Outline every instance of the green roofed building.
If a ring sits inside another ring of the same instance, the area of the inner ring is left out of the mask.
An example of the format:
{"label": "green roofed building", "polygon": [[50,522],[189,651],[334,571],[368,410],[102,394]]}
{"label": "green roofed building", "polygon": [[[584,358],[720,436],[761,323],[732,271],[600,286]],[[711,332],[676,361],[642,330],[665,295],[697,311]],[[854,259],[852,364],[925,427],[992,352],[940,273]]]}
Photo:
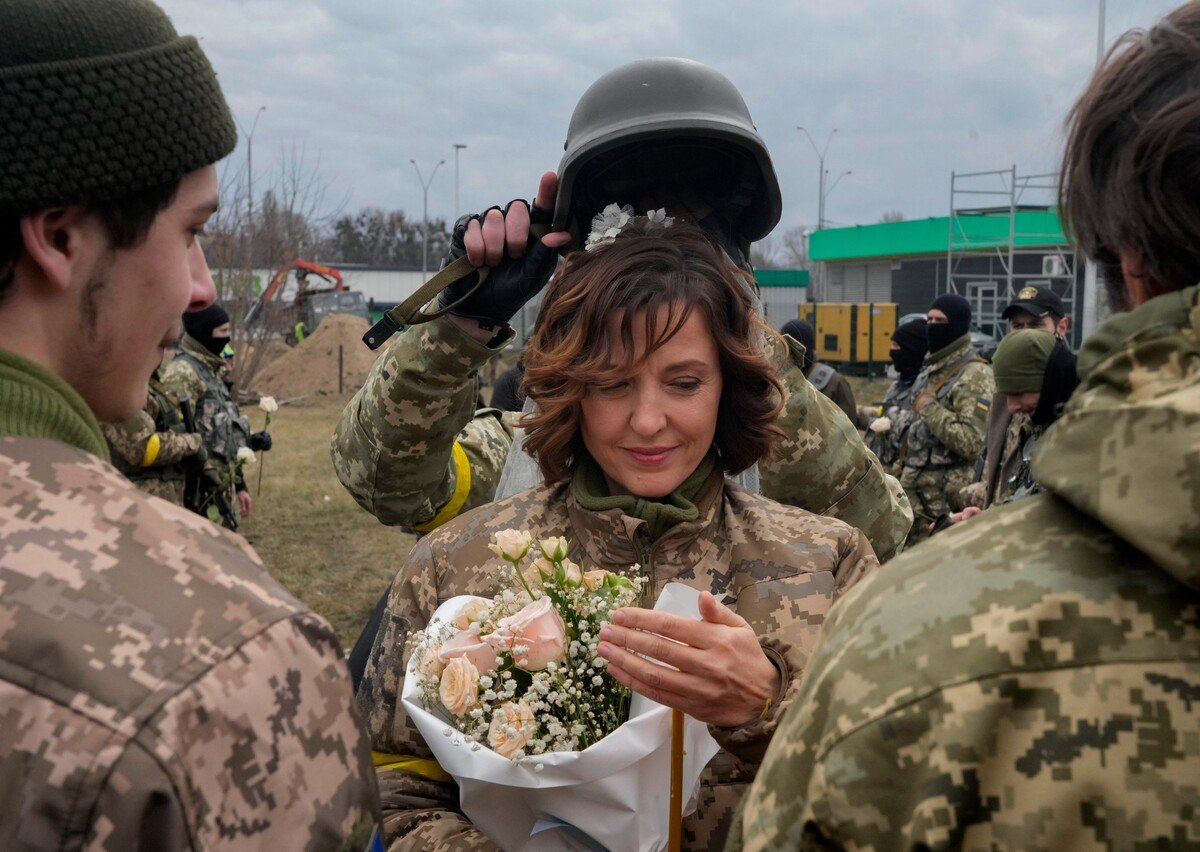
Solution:
{"label": "green roofed building", "polygon": [[1066,238],[1055,209],[1044,207],[1005,207],[992,210],[960,211],[956,215],[813,231],[809,238],[809,257],[817,265],[817,285],[811,288],[810,300],[826,302],[896,302],[898,316],[925,311],[937,295],[953,290],[971,300],[978,330],[1000,337],[1005,330],[999,314],[1024,286],[1050,286],[1061,296],[1072,319],[1072,337],[1078,337],[1082,304],[1084,265]]}

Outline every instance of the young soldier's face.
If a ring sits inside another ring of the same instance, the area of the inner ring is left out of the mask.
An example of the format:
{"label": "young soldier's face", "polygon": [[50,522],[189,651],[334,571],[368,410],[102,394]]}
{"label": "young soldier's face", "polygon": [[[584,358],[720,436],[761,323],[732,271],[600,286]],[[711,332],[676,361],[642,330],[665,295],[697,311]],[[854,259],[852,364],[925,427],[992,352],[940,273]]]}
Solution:
{"label": "young soldier's face", "polygon": [[[216,290],[198,237],[217,206],[216,167],[208,166],[184,177],[174,201],[156,217],[144,241],[133,248],[101,251],[84,289],[69,379],[101,421],[116,422],[132,416],[144,405],[148,378],[165,353],[182,335],[182,313],[203,308],[214,300]],[[92,238],[107,240],[99,221]]]}

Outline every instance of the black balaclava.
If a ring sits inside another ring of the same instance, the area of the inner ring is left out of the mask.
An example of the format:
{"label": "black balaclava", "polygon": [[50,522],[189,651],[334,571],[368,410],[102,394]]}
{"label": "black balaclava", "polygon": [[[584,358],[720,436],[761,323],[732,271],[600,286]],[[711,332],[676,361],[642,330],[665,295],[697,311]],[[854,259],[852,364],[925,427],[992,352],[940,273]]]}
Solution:
{"label": "black balaclava", "polygon": [[892,339],[900,349],[890,349],[890,356],[903,384],[910,384],[916,379],[929,348],[926,318],[910,320],[896,329]]}
{"label": "black balaclava", "polygon": [[944,324],[929,323],[927,329],[930,353],[938,353],[969,332],[972,313],[970,303],[960,295],[949,293],[940,296],[933,301],[930,308],[939,310],[946,315],[948,322]]}
{"label": "black balaclava", "polygon": [[1057,339],[1048,360],[1037,407],[1031,416],[1032,423],[1036,426],[1048,426],[1056,421],[1060,415],[1064,406],[1080,382],[1076,368],[1076,356],[1062,339]]}
{"label": "black balaclava", "polygon": [[187,333],[215,356],[220,357],[225,347],[230,341],[229,336],[214,337],[212,333],[214,329],[230,321],[228,314],[221,305],[214,303],[208,307],[199,311],[183,314],[183,322]]}
{"label": "black balaclava", "polygon": [[781,333],[789,336],[801,343],[805,348],[803,371],[807,374],[816,361],[815,348],[816,348],[815,331],[810,323],[796,318],[785,323],[781,329]]}

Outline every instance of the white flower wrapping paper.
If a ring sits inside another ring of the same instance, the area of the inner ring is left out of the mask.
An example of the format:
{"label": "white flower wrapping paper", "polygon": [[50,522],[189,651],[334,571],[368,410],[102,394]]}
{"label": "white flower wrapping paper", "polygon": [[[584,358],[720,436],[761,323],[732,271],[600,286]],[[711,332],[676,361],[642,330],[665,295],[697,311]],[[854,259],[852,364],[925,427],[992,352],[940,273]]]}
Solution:
{"label": "white flower wrapping paper", "polygon": [[[670,765],[670,710],[635,694],[628,722],[583,752],[560,752],[532,756],[516,763],[486,748],[472,749],[445,719],[423,708],[415,670],[420,662],[415,653],[408,663],[401,702],[442,766],[460,785],[460,806],[473,823],[504,849],[525,852],[537,850],[592,849],[655,851],[663,849],[667,844]],[[684,814],[695,810],[695,793],[701,771],[720,749],[704,723],[687,717],[685,727],[684,789],[692,792]],[[667,584],[654,609],[698,619],[698,592],[680,583]],[[460,609],[482,598],[458,595],[439,606],[432,619],[452,622]]]}

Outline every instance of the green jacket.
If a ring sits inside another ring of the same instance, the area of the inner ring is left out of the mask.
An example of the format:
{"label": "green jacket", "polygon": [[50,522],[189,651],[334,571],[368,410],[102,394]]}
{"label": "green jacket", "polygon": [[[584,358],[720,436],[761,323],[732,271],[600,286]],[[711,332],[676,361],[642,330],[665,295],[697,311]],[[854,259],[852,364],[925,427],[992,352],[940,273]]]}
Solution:
{"label": "green jacket", "polygon": [[[951,467],[973,466],[983,449],[988,414],[995,387],[990,366],[979,357],[972,347],[969,335],[965,335],[954,343],[928,356],[912,390],[913,404],[918,416],[909,429],[903,467],[921,470]],[[933,397],[922,407],[922,395]]]}
{"label": "green jacket", "polygon": [[[476,407],[475,373],[499,351],[472,339],[446,318],[404,330],[376,362],[365,383],[348,404],[336,428],[331,447],[335,472],[357,502],[381,521],[427,532],[464,512],[493,500],[519,417]],[[776,359],[785,365],[779,374],[788,392],[788,404],[777,422],[787,437],[769,460],[759,466],[763,492],[773,499],[845,521],[863,531],[882,560],[893,554],[911,527],[912,513],[902,489],[864,446],[856,428],[828,398],[813,389],[800,368],[802,349],[798,345]]]}
{"label": "green jacket", "polygon": [[994,510],[906,553],[856,587],[833,611],[792,710],[782,722],[736,825],[728,849],[795,849],[807,844],[871,848],[1195,848],[1200,842],[1200,378],[1200,290],[1194,287],[1160,297],[1105,324],[1085,345],[1077,365],[1083,381],[1061,419],[1046,432],[1033,459],[1034,476],[1047,492]]}

